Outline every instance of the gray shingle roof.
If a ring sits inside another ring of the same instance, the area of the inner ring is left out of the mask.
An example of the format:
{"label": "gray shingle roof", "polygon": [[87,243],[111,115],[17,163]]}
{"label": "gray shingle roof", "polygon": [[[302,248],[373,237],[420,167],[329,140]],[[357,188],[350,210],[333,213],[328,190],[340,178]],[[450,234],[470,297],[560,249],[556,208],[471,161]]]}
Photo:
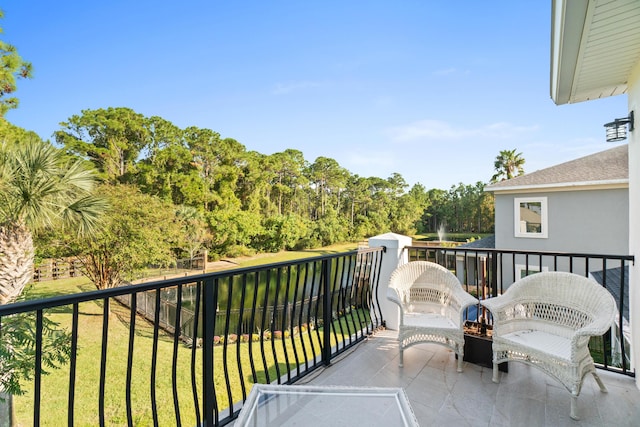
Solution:
{"label": "gray shingle roof", "polygon": [[[624,271],[621,267],[611,268],[606,270],[594,271],[590,273],[598,283],[605,284],[605,274],[606,276],[606,287],[613,295],[618,307],[620,303],[621,287],[624,286],[623,295],[623,316],[625,319],[629,319],[629,267],[624,265]],[[624,277],[621,275],[624,272]]]}
{"label": "gray shingle roof", "polygon": [[463,244],[458,246],[458,248],[473,249],[495,249],[495,235],[491,235],[484,238]]}
{"label": "gray shingle roof", "polygon": [[624,144],[614,148],[570,161],[497,183],[486,186],[484,191],[497,191],[510,189],[518,187],[540,188],[551,187],[582,185],[587,183],[594,184],[621,183],[628,182],[628,145]]}

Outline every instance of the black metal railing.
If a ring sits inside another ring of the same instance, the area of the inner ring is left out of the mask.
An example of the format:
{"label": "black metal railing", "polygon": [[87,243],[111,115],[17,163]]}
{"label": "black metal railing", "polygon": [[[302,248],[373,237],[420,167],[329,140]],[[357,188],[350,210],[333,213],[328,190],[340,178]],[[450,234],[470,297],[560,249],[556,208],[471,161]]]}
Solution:
{"label": "black metal railing", "polygon": [[[254,383],[292,383],[320,367],[330,364],[332,359],[365,338],[383,323],[377,292],[383,248],[377,248],[162,281],[23,302],[0,306],[0,343],[14,316],[29,316],[35,348],[31,381],[24,384],[29,397],[19,397],[14,407],[29,407],[27,419],[23,410],[17,422],[25,425],[58,424],[66,418],[69,425],[151,424],[221,426],[230,423],[237,415]],[[48,336],[46,329],[53,325],[68,335],[69,362],[56,369],[47,366]]]}
{"label": "black metal railing", "polygon": [[[516,280],[539,271],[566,271],[594,278],[611,292],[618,305],[618,313],[615,326],[602,337],[591,338],[590,348],[595,361],[599,367],[635,377],[635,372],[630,369],[630,340],[628,336],[629,302],[629,265],[635,261],[632,255],[614,255],[549,252],[441,247],[410,246],[405,248],[408,252],[409,260],[428,260],[442,265],[454,272],[467,291],[482,299],[501,294]],[[467,314],[467,319],[479,323],[491,324],[491,316],[481,307],[472,307]]]}

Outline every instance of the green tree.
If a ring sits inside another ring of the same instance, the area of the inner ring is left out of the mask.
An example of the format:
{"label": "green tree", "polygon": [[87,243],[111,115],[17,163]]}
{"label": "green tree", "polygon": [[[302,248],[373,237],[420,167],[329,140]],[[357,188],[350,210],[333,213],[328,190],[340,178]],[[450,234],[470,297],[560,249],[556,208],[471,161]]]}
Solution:
{"label": "green tree", "polygon": [[40,138],[35,132],[26,130],[17,126],[13,125],[5,120],[0,120],[0,142],[7,144],[9,143],[14,144],[18,144],[22,141],[29,140],[39,140]]}
{"label": "green tree", "polygon": [[283,250],[291,250],[297,248],[299,244],[308,234],[308,224],[299,216],[295,214],[287,215],[276,215],[268,217],[263,220],[263,233],[260,237],[260,245],[259,250],[270,252],[277,252]]}
{"label": "green tree", "polygon": [[187,127],[184,132],[185,141],[193,157],[193,162],[202,180],[203,190],[202,194],[206,197],[203,201],[203,208],[208,211],[212,211],[217,208],[232,209],[239,209],[241,204],[236,192],[241,173],[246,151],[245,147],[234,139],[228,138],[222,139],[218,133],[211,130],[194,127]]}
{"label": "green tree", "polygon": [[[19,103],[18,99],[11,95],[17,90],[17,80],[23,78],[30,78],[32,73],[32,64],[22,59],[14,46],[4,41],[0,40],[0,118],[3,118],[9,110],[17,108]],[[0,9],[0,19],[4,18],[4,12]],[[0,26],[0,34],[3,32]]]}
{"label": "green tree", "polygon": [[493,193],[484,191],[485,183],[479,182],[475,185],[479,188],[480,194],[480,199],[478,205],[477,219],[478,227],[478,232],[494,232],[495,212],[495,201]]}
{"label": "green tree", "polygon": [[58,143],[64,145],[66,150],[71,153],[92,161],[100,172],[103,179],[110,183],[131,183],[135,172],[135,165],[142,151],[150,143],[150,137],[147,118],[128,108],[110,108],[105,109],[91,110],[83,110],[81,115],[74,115],[65,122],[61,122],[62,130],[55,132],[55,138]]}
{"label": "green tree", "polygon": [[220,254],[227,254],[231,256],[242,255],[256,248],[253,244],[263,232],[261,221],[261,215],[257,212],[245,211],[237,209],[218,209],[208,214],[207,219],[211,230],[212,238],[212,248],[215,253]]}
{"label": "green tree", "polygon": [[511,179],[524,174],[524,170],[523,166],[526,160],[522,157],[522,153],[516,153],[516,149],[511,150],[502,150],[496,158],[494,165],[494,170],[497,172],[491,177],[491,182],[495,183],[501,180]]}
{"label": "green tree", "polygon": [[181,223],[182,229],[181,249],[188,253],[192,266],[195,255],[204,248],[206,244],[211,238],[207,225],[202,214],[196,208],[189,206],[180,206],[177,211],[177,216]]}
{"label": "green tree", "polygon": [[255,151],[250,151],[244,154],[237,183],[236,190],[237,197],[240,201],[242,210],[260,213],[267,217],[276,212],[276,208],[271,201],[271,189],[272,173],[265,163],[268,156],[266,156]]}
{"label": "green tree", "polygon": [[347,170],[341,167],[335,159],[324,157],[318,157],[313,164],[309,165],[308,172],[309,180],[313,185],[318,200],[318,204],[312,217],[313,220],[324,216],[328,206],[332,207],[334,211],[340,211],[341,197],[346,185],[349,174]]}
{"label": "green tree", "polygon": [[361,177],[357,175],[353,175],[348,178],[345,194],[346,209],[348,209],[349,227],[349,233],[351,238],[359,240],[367,236],[366,226],[363,226],[362,221],[367,219],[366,210],[371,200],[371,195],[369,191],[370,184],[368,178]]}
{"label": "green tree", "polygon": [[285,215],[293,212],[300,213],[298,196],[300,192],[300,188],[308,183],[307,179],[304,176],[304,171],[308,166],[303,155],[299,150],[288,149],[283,152],[276,153],[270,156],[265,159],[268,165],[268,169],[272,172],[271,177],[272,195],[278,210],[278,215]]}
{"label": "green tree", "polygon": [[391,212],[391,225],[390,229],[395,232],[408,235],[413,235],[422,230],[421,229],[420,219],[427,206],[427,197],[425,188],[420,184],[415,184],[408,193],[398,196],[397,208]]}
{"label": "green tree", "polygon": [[99,191],[109,199],[110,209],[102,218],[99,231],[90,239],[83,239],[72,242],[87,276],[92,280],[99,290],[117,286],[134,277],[134,272],[149,265],[168,266],[175,260],[172,250],[180,241],[181,224],[176,215],[176,210],[174,206],[155,197],[143,194],[136,187],[125,185],[102,185]]}
{"label": "green tree", "polygon": [[177,205],[186,205],[198,207],[202,205],[203,195],[203,189],[197,169],[193,161],[193,156],[184,140],[184,132],[172,123],[161,118],[154,116],[146,120],[149,133],[149,141],[146,152],[146,158],[140,160],[137,165],[137,175],[136,182],[144,193],[157,196],[165,200],[171,201]]}
{"label": "green tree", "polygon": [[424,225],[424,231],[429,232],[436,232],[439,226],[447,224],[448,220],[451,216],[450,211],[450,207],[448,192],[441,189],[432,189],[427,192],[428,207],[422,216],[422,221]]}
{"label": "green tree", "polygon": [[313,226],[311,234],[311,242],[313,242],[313,246],[324,246],[346,241],[348,237],[348,227],[343,217],[340,217],[332,206],[327,206],[324,215],[318,220],[313,222]]}

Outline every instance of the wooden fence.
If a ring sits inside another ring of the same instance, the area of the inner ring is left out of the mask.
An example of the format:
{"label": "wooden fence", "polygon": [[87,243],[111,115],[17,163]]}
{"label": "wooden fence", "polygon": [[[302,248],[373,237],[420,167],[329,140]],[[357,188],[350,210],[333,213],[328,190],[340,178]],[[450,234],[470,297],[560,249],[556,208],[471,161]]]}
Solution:
{"label": "wooden fence", "polygon": [[81,263],[75,259],[69,258],[67,259],[48,259],[43,261],[34,268],[33,281],[36,282],[61,279],[65,278],[76,277],[82,275],[81,267]]}
{"label": "wooden fence", "polygon": [[[61,279],[73,277],[77,277],[82,275],[82,265],[76,258],[66,258],[62,259],[47,259],[35,266],[33,276],[33,282],[37,282]],[[166,278],[166,276],[181,275],[191,271],[197,270],[206,271],[206,252],[197,256],[192,259],[177,259],[174,266],[165,268],[155,267],[151,266],[147,269],[138,273],[134,279],[141,280],[139,279],[147,280],[161,278]]]}

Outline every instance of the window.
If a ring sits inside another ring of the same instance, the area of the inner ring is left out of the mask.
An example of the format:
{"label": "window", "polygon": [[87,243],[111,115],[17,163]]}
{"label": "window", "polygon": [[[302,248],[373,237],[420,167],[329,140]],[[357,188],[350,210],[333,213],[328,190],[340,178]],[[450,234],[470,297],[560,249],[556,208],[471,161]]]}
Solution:
{"label": "window", "polygon": [[536,265],[529,265],[528,266],[521,264],[515,264],[516,276],[516,280],[521,279],[529,275],[537,273],[541,271],[548,271],[548,267],[544,267],[540,271],[540,267]]}
{"label": "window", "polygon": [[515,232],[515,237],[544,238],[548,238],[547,207],[547,197],[541,197],[537,198],[514,198]]}

